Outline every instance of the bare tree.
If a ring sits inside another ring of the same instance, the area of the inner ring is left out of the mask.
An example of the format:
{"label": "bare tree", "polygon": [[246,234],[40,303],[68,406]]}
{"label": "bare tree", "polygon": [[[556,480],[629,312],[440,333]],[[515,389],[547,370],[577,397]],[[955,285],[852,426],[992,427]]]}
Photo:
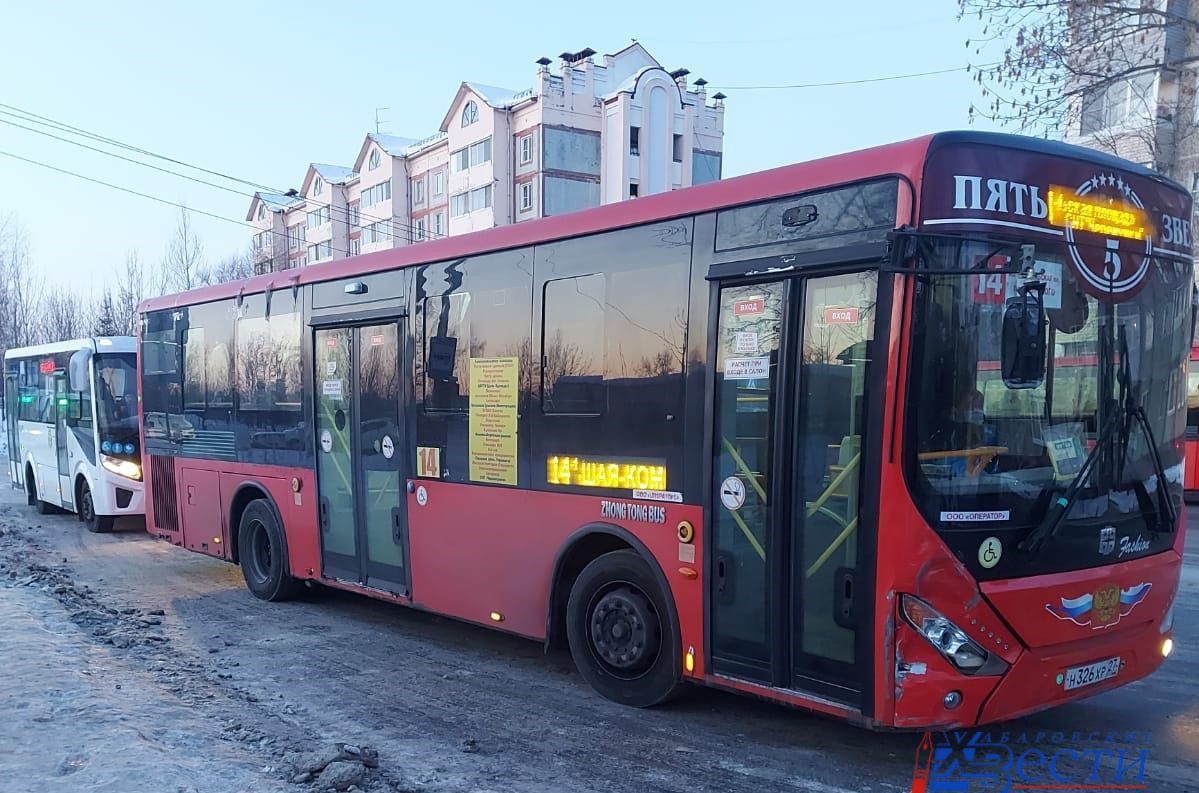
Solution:
{"label": "bare tree", "polygon": [[220,260],[217,264],[202,271],[200,275],[200,281],[207,285],[227,282],[251,277],[254,273],[252,255],[248,252],[230,254]]}
{"label": "bare tree", "polygon": [[976,17],[983,26],[981,39],[967,41],[983,101],[970,112],[1021,132],[1059,136],[1067,132],[1086,135],[1097,146],[1138,161],[1154,162],[1159,171],[1175,177],[1179,147],[1194,133],[1195,62],[1194,43],[1199,36],[1199,24],[1186,13],[1187,4],[1169,0],[1154,3],[1123,0],[959,0],[959,17]]}
{"label": "bare tree", "polygon": [[117,335],[136,335],[137,327],[137,309],[142,300],[150,296],[147,287],[147,277],[137,250],[132,250],[127,253],[123,272],[120,274],[114,297],[114,316]]}
{"label": "bare tree", "polygon": [[166,288],[182,291],[191,289],[202,284],[204,275],[204,248],[192,225],[190,213],[186,208],[182,208],[164,258],[162,269]]}
{"label": "bare tree", "polygon": [[28,345],[34,343],[38,334],[38,308],[41,296],[41,282],[31,271],[28,242],[25,232],[13,215],[0,215],[0,350]]}
{"label": "bare tree", "polygon": [[56,291],[47,295],[42,299],[40,307],[39,337],[42,342],[60,341],[82,337],[91,334],[92,330],[90,319],[92,313],[86,300],[75,294],[64,291]]}
{"label": "bare tree", "polygon": [[111,290],[106,288],[97,301],[94,314],[92,330],[93,335],[100,336],[106,336],[125,335],[118,321],[115,301]]}

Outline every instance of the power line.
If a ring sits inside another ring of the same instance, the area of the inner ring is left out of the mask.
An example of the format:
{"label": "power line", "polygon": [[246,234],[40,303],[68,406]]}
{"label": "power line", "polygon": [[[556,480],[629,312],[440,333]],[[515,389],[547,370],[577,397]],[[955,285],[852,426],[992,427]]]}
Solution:
{"label": "power line", "polygon": [[910,79],[965,71],[973,69],[989,68],[998,64],[983,64],[978,66],[965,66],[922,72],[897,75],[891,75],[850,80],[797,84],[755,85],[729,86],[709,86],[709,90],[778,90],[803,89],[845,86]]}
{"label": "power line", "polygon": [[[179,208],[215,219],[249,228],[257,231],[257,228],[248,223],[214,213],[190,207],[184,204],[91,177],[6,151],[0,149],[0,156],[4,156],[53,171],[163,204]],[[286,237],[285,233],[272,230],[266,230],[275,235]],[[337,249],[340,253],[350,256],[348,251]]]}
{"label": "power line", "polygon": [[[158,159],[251,187],[257,190],[286,195],[287,191],[254,182],[144,149],[122,141],[4,103],[0,103],[0,108],[7,108],[11,113],[0,109],[0,114],[83,137],[150,157]],[[209,186],[253,198],[250,194],[136,160],[34,129],[0,119],[4,123],[44,135],[103,154]],[[377,222],[387,222],[391,228],[399,227],[406,230],[409,241],[419,232],[435,237],[446,236],[429,229],[419,230],[413,225],[391,218],[375,217],[359,210],[359,218]],[[330,204],[317,204],[317,209],[326,208],[339,214],[341,220],[359,228],[366,228],[356,222],[350,222],[353,216],[349,210]],[[398,239],[406,236],[385,230],[384,235],[392,239]],[[309,199],[300,199],[307,203]]]}

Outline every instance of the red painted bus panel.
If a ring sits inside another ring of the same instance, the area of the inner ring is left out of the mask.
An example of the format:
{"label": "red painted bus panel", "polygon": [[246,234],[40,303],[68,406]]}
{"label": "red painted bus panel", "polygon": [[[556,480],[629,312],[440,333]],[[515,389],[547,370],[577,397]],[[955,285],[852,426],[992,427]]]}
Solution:
{"label": "red painted bus panel", "polygon": [[1002,581],[984,582],[981,591],[992,602],[1028,647],[1035,649],[1065,647],[1079,641],[1097,646],[1108,637],[1129,632],[1148,623],[1159,625],[1177,588],[1181,569],[1181,556],[1171,551],[1103,567]]}
{"label": "red painted bus panel", "polygon": [[[1164,660],[1160,651],[1162,638],[1156,623],[1141,625],[1131,630],[1102,634],[1088,640],[1029,651],[1007,672],[982,712],[982,722],[992,722],[1011,719],[1050,708],[1068,701],[1118,687],[1148,675],[1158,668]],[[1060,678],[1069,667],[1110,659],[1118,656],[1121,661],[1120,671],[1113,679],[1081,689],[1066,691]]]}
{"label": "red painted bus panel", "polygon": [[[695,675],[702,675],[702,594],[704,585],[701,537],[702,510],[696,506],[566,494],[535,493],[513,489],[418,480],[416,484],[426,490],[426,502],[422,507],[415,493],[409,494],[408,507],[413,602],[422,608],[538,639],[545,638],[547,607],[555,558],[570,536],[587,525],[601,523],[624,527],[643,542],[664,574],[677,606],[681,636],[681,654],[693,645],[697,651]],[[663,520],[635,521],[604,516],[604,502],[662,511]],[[676,526],[685,519],[697,529],[691,552],[681,551]],[[504,615],[498,624],[490,618],[491,611]],[[684,567],[695,571],[695,578],[679,572]]]}
{"label": "red painted bus panel", "polygon": [[184,538],[184,546],[191,550],[222,558],[228,558],[229,533],[225,518],[224,501],[221,497],[219,483],[220,475],[218,471],[195,468],[188,465],[180,467],[177,479],[181,493],[180,503],[180,517]]}
{"label": "red painted bus panel", "polygon": [[[893,725],[899,727],[917,727],[932,726],[948,728],[973,725],[988,697],[1002,679],[997,676],[967,676],[958,671],[926,640],[900,618],[897,622],[896,635],[896,653],[905,666],[905,672],[895,675],[894,688],[895,711]],[[945,707],[944,696],[953,691],[961,693],[961,703],[953,709]]]}

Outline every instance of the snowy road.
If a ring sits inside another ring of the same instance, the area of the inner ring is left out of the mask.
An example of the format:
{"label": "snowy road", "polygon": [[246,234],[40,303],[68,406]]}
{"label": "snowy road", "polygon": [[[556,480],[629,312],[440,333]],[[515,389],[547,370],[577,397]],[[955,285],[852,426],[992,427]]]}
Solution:
{"label": "snowy road", "polygon": [[[88,535],[71,516],[37,517],[17,492],[0,490],[0,670],[0,791],[107,791],[129,793],[307,790],[293,783],[283,756],[288,749],[311,753],[335,741],[377,747],[381,763],[358,786],[369,791],[598,791],[604,793],[803,790],[825,792],[909,790],[917,735],[873,734],[840,723],[728,694],[695,690],[669,706],[647,711],[626,709],[601,699],[582,683],[565,654],[544,655],[537,644],[342,593],[318,591],[298,603],[266,604],[249,596],[235,567],[156,542],[134,525],[111,535]],[[1199,789],[1199,684],[1191,671],[1199,660],[1199,558],[1191,552],[1177,611],[1179,650],[1167,665],[1151,679],[1006,726],[1010,729],[1151,731],[1149,790],[1176,791]]]}

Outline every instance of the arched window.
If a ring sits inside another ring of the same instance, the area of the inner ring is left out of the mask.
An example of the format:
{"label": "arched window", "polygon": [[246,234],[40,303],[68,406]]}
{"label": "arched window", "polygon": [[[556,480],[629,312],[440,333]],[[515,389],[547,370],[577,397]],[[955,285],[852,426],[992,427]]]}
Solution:
{"label": "arched window", "polygon": [[313,195],[318,196],[323,193],[324,183],[321,177],[317,176],[315,179],[313,189]]}
{"label": "arched window", "polygon": [[461,126],[466,127],[478,121],[478,108],[475,100],[469,100],[463,108],[461,120]]}
{"label": "arched window", "polygon": [[369,159],[369,163],[368,166],[369,170],[374,170],[380,165],[380,155],[378,149],[372,149]]}
{"label": "arched window", "polygon": [[257,216],[259,220],[264,219],[266,212],[266,208],[264,203],[260,203]]}

